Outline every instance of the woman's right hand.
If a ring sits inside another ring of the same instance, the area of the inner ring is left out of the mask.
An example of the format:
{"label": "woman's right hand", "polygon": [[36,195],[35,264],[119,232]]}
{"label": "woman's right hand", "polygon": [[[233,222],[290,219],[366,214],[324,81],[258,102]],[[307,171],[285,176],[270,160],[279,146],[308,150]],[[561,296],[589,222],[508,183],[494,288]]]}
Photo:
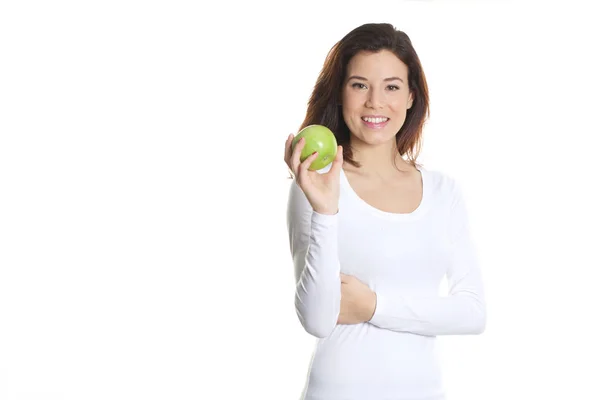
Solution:
{"label": "woman's right hand", "polygon": [[293,149],[292,146],[294,135],[290,134],[285,144],[285,150],[284,159],[299,186],[306,196],[314,211],[321,214],[327,214],[332,215],[338,213],[338,206],[340,191],[340,173],[343,162],[343,152],[342,146],[338,145],[336,158],[334,160],[329,171],[325,173],[320,173],[316,171],[312,171],[308,169],[310,165],[316,158],[318,154],[314,153],[302,162],[300,162],[300,155],[305,143],[305,138],[300,139]]}

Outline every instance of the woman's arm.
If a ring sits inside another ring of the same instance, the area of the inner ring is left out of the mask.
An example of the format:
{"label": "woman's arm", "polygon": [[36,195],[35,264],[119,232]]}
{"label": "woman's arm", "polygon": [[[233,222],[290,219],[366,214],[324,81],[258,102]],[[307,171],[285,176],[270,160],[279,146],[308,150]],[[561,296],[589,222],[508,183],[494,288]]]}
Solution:
{"label": "woman's arm", "polygon": [[297,314],[302,325],[309,334],[321,338],[327,337],[336,326],[340,308],[341,290],[340,267],[338,255],[338,215],[327,215],[314,212],[306,197],[295,181],[291,182],[289,193],[287,211],[287,225],[290,249],[293,261],[296,285],[295,298],[295,306]]}
{"label": "woman's arm", "polygon": [[460,188],[455,183],[452,193],[451,224],[452,232],[452,259],[447,273],[449,292],[447,296],[405,296],[392,289],[383,288],[376,291],[377,297],[375,311],[370,323],[381,328],[430,336],[462,334],[479,334],[484,331],[486,323],[486,309],[482,279],[475,248],[471,239],[466,208]]}

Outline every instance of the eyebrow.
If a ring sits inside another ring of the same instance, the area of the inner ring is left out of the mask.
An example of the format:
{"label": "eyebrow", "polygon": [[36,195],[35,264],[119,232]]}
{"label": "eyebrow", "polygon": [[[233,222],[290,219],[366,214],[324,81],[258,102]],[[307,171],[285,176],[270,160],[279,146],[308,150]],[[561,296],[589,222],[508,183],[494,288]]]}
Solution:
{"label": "eyebrow", "polygon": [[[384,80],[385,82],[397,80],[402,81],[400,82],[404,83],[404,80],[398,77],[394,76],[393,77],[385,78]],[[361,76],[353,75],[348,78],[348,81],[352,79],[362,80],[363,81],[367,81],[367,79],[366,78]]]}

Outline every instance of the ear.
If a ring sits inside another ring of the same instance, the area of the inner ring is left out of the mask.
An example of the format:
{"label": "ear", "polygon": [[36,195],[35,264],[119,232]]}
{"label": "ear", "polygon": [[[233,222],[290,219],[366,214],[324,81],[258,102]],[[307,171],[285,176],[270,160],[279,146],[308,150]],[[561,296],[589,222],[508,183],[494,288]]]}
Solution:
{"label": "ear", "polygon": [[407,109],[410,109],[412,107],[413,103],[413,95],[412,90],[409,94],[409,98],[407,104]]}

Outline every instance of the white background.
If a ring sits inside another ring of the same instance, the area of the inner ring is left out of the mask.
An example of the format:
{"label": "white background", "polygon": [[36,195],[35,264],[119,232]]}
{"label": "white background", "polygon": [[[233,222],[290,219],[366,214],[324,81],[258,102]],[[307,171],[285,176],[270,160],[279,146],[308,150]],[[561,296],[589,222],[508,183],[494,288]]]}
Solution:
{"label": "white background", "polygon": [[431,112],[420,162],[457,177],[465,188],[487,290],[489,318],[487,331],[479,337],[439,337],[448,399],[598,399],[600,370],[599,213],[598,109],[600,92],[597,12],[584,2],[470,1],[379,1],[281,4],[161,1],[48,2],[6,1],[0,4],[0,400],[298,399],[315,341],[299,325],[293,306],[294,282],[285,229],[285,211],[289,181],[282,157],[285,137],[300,126],[314,82],[330,47],[351,29],[365,22],[389,22],[408,33],[422,61],[430,87]]}

